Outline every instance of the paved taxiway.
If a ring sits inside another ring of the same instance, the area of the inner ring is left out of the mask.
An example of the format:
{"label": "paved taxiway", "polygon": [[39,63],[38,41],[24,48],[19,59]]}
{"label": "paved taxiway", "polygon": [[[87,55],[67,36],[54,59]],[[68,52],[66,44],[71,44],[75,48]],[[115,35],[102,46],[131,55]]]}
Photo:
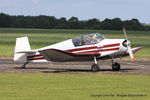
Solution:
{"label": "paved taxiway", "polygon": [[[88,62],[62,62],[44,63],[31,63],[27,65],[25,69],[21,69],[20,66],[23,64],[21,63],[15,62],[11,59],[9,58],[5,58],[1,59],[0,57],[0,73],[51,73],[68,74],[81,74],[92,73],[93,75],[94,71],[93,73],[90,69],[91,64],[93,64],[93,62],[92,61]],[[100,66],[101,70],[98,72],[95,73],[97,74],[109,74],[130,75],[150,75],[150,61],[146,60],[140,61],[141,60],[135,61],[133,64],[131,61],[123,60],[117,60],[117,62],[121,64],[121,70],[118,72],[116,72],[112,71],[111,62],[111,60],[101,60],[103,61],[98,61],[98,63]]]}

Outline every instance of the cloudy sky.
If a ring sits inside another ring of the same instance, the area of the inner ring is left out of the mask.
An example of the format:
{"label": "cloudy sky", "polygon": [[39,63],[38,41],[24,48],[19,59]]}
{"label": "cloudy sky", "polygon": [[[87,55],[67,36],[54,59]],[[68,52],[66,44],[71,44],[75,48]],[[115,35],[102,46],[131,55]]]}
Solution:
{"label": "cloudy sky", "polygon": [[150,0],[0,0],[0,12],[6,13],[12,15],[45,15],[54,16],[58,18],[62,17],[66,17],[68,19],[73,16],[75,16],[79,18],[81,20],[86,20],[92,18],[97,18],[101,20],[103,20],[106,18],[113,18],[118,17],[122,19],[123,20],[129,20],[133,18],[135,18],[139,19],[140,22],[145,23],[150,23]]}

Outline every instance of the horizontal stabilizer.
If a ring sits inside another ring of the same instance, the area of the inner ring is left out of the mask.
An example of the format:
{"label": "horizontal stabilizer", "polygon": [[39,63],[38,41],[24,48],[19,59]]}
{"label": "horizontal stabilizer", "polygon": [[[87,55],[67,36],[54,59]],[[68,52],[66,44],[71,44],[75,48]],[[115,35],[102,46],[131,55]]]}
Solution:
{"label": "horizontal stabilizer", "polygon": [[14,52],[15,53],[36,53],[38,51],[34,50],[29,50],[31,51],[26,51]]}

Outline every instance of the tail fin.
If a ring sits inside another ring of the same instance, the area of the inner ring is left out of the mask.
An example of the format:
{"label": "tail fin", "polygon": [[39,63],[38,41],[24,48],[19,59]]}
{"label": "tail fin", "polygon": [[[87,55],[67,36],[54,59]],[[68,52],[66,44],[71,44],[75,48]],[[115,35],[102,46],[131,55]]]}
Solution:
{"label": "tail fin", "polygon": [[16,52],[29,51],[31,50],[30,45],[28,39],[28,37],[19,37],[21,38],[16,38],[15,52],[14,55],[14,61],[27,62],[27,53],[18,53]]}

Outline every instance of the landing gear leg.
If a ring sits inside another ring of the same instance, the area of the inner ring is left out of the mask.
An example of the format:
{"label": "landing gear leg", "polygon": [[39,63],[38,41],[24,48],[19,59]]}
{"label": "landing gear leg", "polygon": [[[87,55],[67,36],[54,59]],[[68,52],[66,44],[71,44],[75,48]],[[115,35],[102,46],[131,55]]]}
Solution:
{"label": "landing gear leg", "polygon": [[120,69],[120,64],[116,62],[114,62],[113,56],[112,58],[112,67],[113,71],[119,71]]}
{"label": "landing gear leg", "polygon": [[24,70],[25,66],[29,63],[27,62],[25,63],[20,67],[23,68]]}
{"label": "landing gear leg", "polygon": [[91,70],[94,72],[98,72],[100,69],[97,63],[96,57],[94,55],[94,63],[91,67]]}

